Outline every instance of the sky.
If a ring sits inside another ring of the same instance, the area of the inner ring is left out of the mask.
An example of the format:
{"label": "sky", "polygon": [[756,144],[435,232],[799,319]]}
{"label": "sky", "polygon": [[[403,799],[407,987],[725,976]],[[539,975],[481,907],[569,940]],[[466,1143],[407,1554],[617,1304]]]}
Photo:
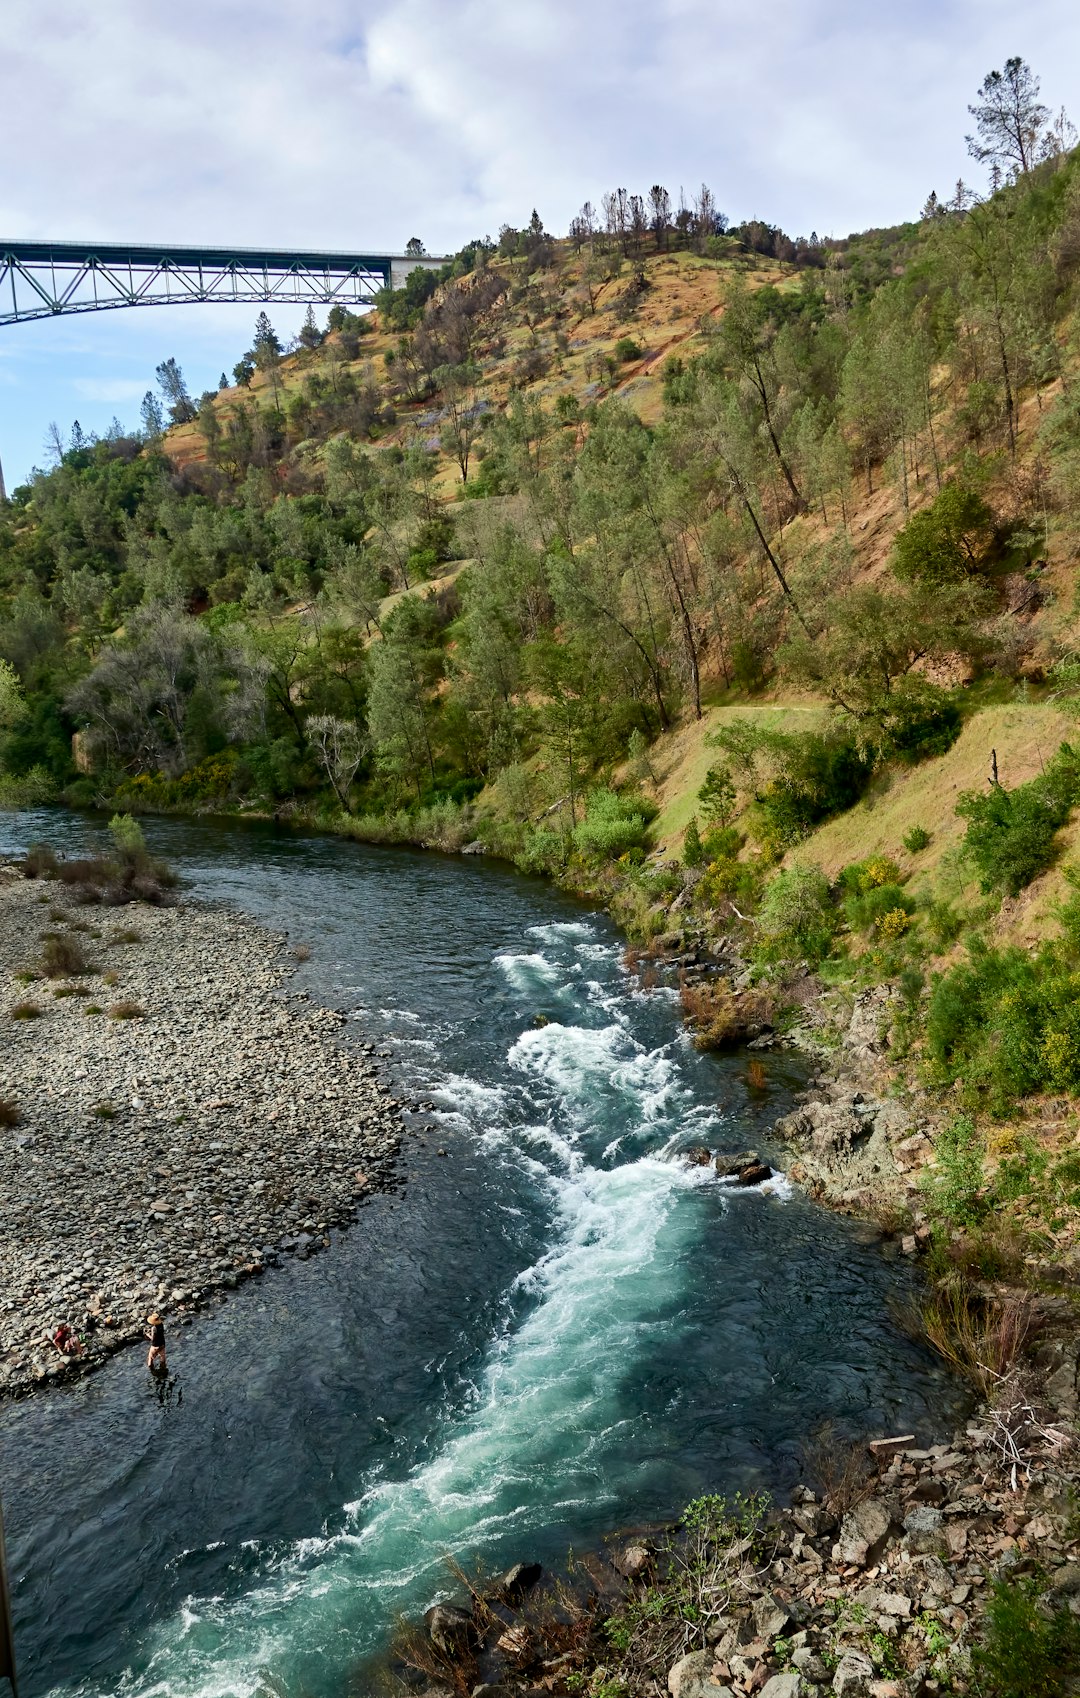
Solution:
{"label": "sky", "polygon": [[[400,251],[414,234],[435,254],[538,212],[557,235],[584,201],[618,185],[644,192],[655,181],[689,196],[705,180],[732,221],[758,216],[796,234],[839,235],[916,216],[931,187],[946,193],[960,176],[980,187],[980,169],[966,157],[967,107],[987,71],[1020,53],[1041,77],[1044,102],[1080,115],[1080,5],[1062,0],[914,0],[889,8],[868,0],[389,0],[191,0],[178,7],[147,0],[0,0],[4,47],[0,60],[0,238],[135,240]],[[92,313],[0,328],[0,456],[9,490],[50,457],[44,441],[50,422],[104,432],[114,417],[131,426],[160,359],[176,356],[196,396],[230,369],[252,338],[251,306],[196,305]],[[301,307],[273,312],[283,336],[298,328]]]}

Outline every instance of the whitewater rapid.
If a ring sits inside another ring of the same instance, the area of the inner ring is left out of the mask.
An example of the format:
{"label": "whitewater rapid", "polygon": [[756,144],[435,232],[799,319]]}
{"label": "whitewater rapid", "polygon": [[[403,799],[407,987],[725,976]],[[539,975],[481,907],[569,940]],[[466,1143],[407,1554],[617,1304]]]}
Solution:
{"label": "whitewater rapid", "polygon": [[[693,1195],[716,1180],[677,1158],[677,1146],[718,1135],[719,1113],[695,1102],[679,1071],[680,1032],[651,1050],[635,1036],[622,1003],[634,993],[618,978],[616,945],[597,942],[592,925],[572,921],[532,928],[535,948],[495,958],[501,974],[524,1004],[542,1001],[554,1011],[544,1024],[521,1032],[506,1050],[504,1082],[492,1084],[434,1069],[416,1083],[436,1104],[436,1119],[477,1139],[493,1161],[522,1165],[550,1218],[550,1248],[518,1274],[507,1294],[504,1329],[491,1340],[482,1375],[457,1406],[434,1412],[440,1431],[429,1458],[402,1478],[359,1481],[340,1528],[263,1554],[236,1594],[187,1598],[177,1614],[150,1627],[136,1661],[108,1690],[136,1698],[243,1698],[293,1690],[285,1669],[318,1664],[322,1691],[330,1669],[344,1674],[365,1634],[364,1617],[381,1626],[448,1593],[447,1553],[465,1561],[514,1543],[528,1555],[532,1531],[620,1501],[618,1457],[634,1447],[624,1394],[651,1332],[664,1328],[679,1303],[681,1264],[702,1226]],[[75,1690],[104,1697],[106,1688],[90,1683]],[[763,1206],[761,1199],[739,1198],[735,1206]]]}

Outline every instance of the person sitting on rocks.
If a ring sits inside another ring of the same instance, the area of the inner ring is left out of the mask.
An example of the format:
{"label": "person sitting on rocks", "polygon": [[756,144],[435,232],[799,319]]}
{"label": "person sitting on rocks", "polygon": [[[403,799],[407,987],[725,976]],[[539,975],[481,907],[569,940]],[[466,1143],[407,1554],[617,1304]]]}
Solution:
{"label": "person sitting on rocks", "polygon": [[152,1372],[164,1374],[167,1370],[164,1327],[160,1315],[153,1313],[148,1318],[149,1331],[145,1334],[150,1344],[147,1360],[147,1366]]}
{"label": "person sitting on rocks", "polygon": [[59,1353],[64,1356],[77,1356],[83,1354],[83,1344],[67,1323],[61,1323],[52,1336],[51,1341]]}

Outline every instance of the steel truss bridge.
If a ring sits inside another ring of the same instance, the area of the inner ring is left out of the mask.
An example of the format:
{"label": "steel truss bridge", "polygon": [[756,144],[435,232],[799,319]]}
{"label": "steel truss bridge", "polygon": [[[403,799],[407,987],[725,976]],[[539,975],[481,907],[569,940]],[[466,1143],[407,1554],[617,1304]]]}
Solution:
{"label": "steel truss bridge", "polygon": [[399,288],[415,268],[437,269],[447,262],[442,257],[232,248],[206,248],[60,242],[6,242],[0,239],[0,326],[54,316],[136,306],[218,302],[370,305],[376,292],[385,286]]}

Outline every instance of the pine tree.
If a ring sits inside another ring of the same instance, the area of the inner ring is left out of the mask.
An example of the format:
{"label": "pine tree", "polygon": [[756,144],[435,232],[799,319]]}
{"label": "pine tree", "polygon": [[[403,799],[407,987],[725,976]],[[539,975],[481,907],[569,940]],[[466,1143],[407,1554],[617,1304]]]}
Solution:
{"label": "pine tree", "polygon": [[282,345],[265,309],[257,317],[253,346],[257,359],[260,354],[281,355]]}
{"label": "pine tree", "polygon": [[1017,55],[1008,59],[1002,71],[992,70],[984,79],[979,91],[980,102],[967,108],[975,120],[980,139],[965,137],[970,155],[981,163],[990,163],[1010,175],[1026,175],[1038,157],[1040,139],[1049,119],[1049,110],[1039,102],[1040,82],[1026,62]]}
{"label": "pine tree", "polygon": [[156,379],[170,410],[170,415],[175,423],[187,423],[195,418],[197,409],[187,389],[182,370],[173,356],[156,367]]}

